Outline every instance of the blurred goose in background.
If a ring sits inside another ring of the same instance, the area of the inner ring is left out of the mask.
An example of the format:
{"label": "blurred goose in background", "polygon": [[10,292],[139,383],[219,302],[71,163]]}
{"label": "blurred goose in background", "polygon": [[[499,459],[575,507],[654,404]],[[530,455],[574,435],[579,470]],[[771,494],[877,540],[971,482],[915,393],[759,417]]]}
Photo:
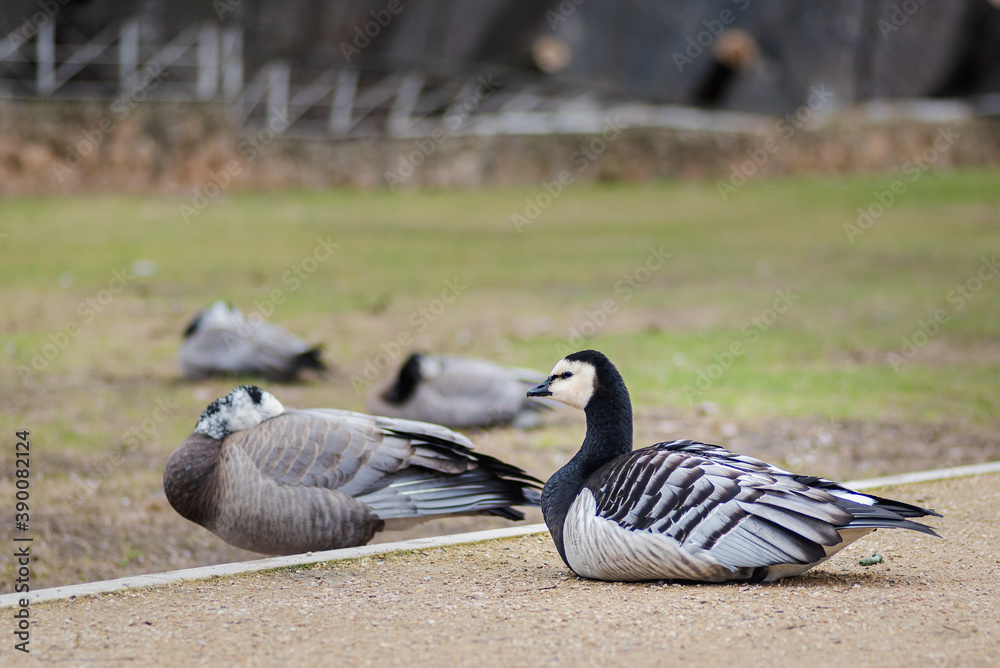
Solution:
{"label": "blurred goose in background", "polygon": [[616,581],[667,579],[701,582],[745,581],[768,582],[802,573],[825,560],[850,543],[878,528],[902,528],[937,535],[931,528],[908,519],[939,514],[917,506],[856,492],[830,480],[793,474],[754,458],[736,455],[718,446],[680,439],[632,451],[633,420],[629,394],[617,369],[601,352],[588,350],[574,353],[559,361],[546,381],[530,391],[528,396],[549,397],[585,411],[588,431],[579,452],[543,486],[542,511],[560,556],[573,572],[587,578]]}
{"label": "blurred goose in background", "polygon": [[515,521],[525,517],[511,505],[539,506],[541,482],[514,466],[472,450],[472,443],[464,436],[437,425],[331,409],[286,410],[274,396],[256,386],[241,386],[206,407],[193,433],[170,455],[163,474],[164,491],[172,507],[182,516],[205,527],[233,546],[268,554],[289,554],[365,545],[378,530],[405,528],[423,520],[457,515],[492,514]]}
{"label": "blurred goose in background", "polygon": [[373,414],[436,423],[452,428],[470,428],[509,425],[520,428],[529,428],[541,425],[541,412],[554,406],[528,400],[524,392],[544,379],[544,373],[527,369],[502,366],[487,360],[457,356],[414,353],[405,361],[392,383],[375,388],[368,397],[367,409]]}
{"label": "blurred goose in background", "polygon": [[198,314],[185,330],[178,356],[178,360],[183,376],[189,379],[199,379],[215,375],[232,375],[253,374],[272,381],[294,381],[303,369],[312,369],[322,373],[327,367],[320,358],[320,348],[308,344],[279,326],[267,322],[251,323],[244,318],[240,309],[220,300]]}

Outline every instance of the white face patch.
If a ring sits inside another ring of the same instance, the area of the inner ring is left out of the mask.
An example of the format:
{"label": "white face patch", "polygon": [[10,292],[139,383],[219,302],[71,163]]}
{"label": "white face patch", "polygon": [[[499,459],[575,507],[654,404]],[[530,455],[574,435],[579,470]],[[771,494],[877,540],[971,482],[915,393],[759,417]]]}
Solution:
{"label": "white face patch", "polygon": [[420,361],[420,375],[424,378],[434,378],[440,376],[443,371],[443,365],[440,360],[434,357],[421,356]]}
{"label": "white face patch", "polygon": [[551,398],[573,407],[583,410],[593,395],[596,383],[596,369],[590,364],[580,361],[562,359],[555,365],[550,376],[549,390],[551,394]]}
{"label": "white face patch", "polygon": [[198,329],[203,330],[220,329],[227,330],[231,330],[240,326],[244,321],[242,313],[238,307],[232,307],[224,301],[219,300],[206,309],[201,316]]}
{"label": "white face patch", "polygon": [[207,409],[198,423],[195,430],[218,439],[224,438],[230,434],[253,427],[268,419],[284,413],[284,407],[273,395],[261,389],[260,402],[255,402],[246,387],[238,387],[225,397],[216,401]]}

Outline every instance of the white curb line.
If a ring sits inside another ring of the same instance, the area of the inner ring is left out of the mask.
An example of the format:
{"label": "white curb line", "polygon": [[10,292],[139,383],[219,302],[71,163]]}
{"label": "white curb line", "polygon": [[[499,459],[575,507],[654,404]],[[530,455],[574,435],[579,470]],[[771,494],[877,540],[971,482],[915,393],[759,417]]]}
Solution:
{"label": "white curb line", "polygon": [[[234,575],[397,552],[421,550],[543,533],[548,530],[543,523],[523,526],[409,540],[404,541],[240,562],[187,569],[36,590],[26,594],[0,594],[0,608],[18,606],[20,599],[27,598],[30,603],[62,599],[213,577]],[[933,470],[844,483],[846,487],[857,490],[896,485],[908,484],[1000,472],[1000,462]]]}
{"label": "white curb line", "polygon": [[897,475],[842,483],[847,487],[856,490],[860,490],[897,485],[909,484],[992,473],[1000,471],[1000,461],[988,463],[909,473]]}
{"label": "white curb line", "polygon": [[148,574],[108,580],[36,590],[26,594],[10,594],[0,595],[0,608],[18,606],[20,598],[28,598],[30,603],[68,598],[221,576],[228,576],[274,569],[308,565],[320,562],[336,561],[395,552],[420,550],[542,533],[548,530],[544,523],[515,527],[409,540],[396,542],[300,554],[171,571],[155,574]]}

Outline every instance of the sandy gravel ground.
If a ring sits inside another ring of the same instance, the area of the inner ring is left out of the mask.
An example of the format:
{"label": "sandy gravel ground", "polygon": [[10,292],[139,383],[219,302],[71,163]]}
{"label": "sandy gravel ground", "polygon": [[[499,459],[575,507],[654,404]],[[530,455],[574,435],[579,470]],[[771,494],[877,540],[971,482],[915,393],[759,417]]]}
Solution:
{"label": "sandy gravel ground", "polygon": [[[313,567],[224,578],[32,605],[31,659],[13,651],[11,635],[4,631],[3,665],[37,663],[71,665],[375,665],[380,666],[487,665],[759,665],[856,664],[888,666],[1000,666],[1000,474],[881,489],[880,494],[936,508],[946,516],[933,522],[945,541],[909,531],[878,531],[843,551],[829,563],[805,575],[773,585],[693,585],[596,583],[574,577],[562,565],[547,534],[432,550],[317,564]],[[885,563],[863,568],[857,561],[877,551]]]}

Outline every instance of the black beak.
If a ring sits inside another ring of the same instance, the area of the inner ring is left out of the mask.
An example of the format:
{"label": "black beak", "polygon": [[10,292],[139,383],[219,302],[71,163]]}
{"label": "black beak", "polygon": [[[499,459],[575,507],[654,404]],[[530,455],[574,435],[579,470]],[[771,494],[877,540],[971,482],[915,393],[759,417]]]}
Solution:
{"label": "black beak", "polygon": [[552,378],[549,379],[527,391],[527,397],[547,397],[552,395],[549,389]]}

